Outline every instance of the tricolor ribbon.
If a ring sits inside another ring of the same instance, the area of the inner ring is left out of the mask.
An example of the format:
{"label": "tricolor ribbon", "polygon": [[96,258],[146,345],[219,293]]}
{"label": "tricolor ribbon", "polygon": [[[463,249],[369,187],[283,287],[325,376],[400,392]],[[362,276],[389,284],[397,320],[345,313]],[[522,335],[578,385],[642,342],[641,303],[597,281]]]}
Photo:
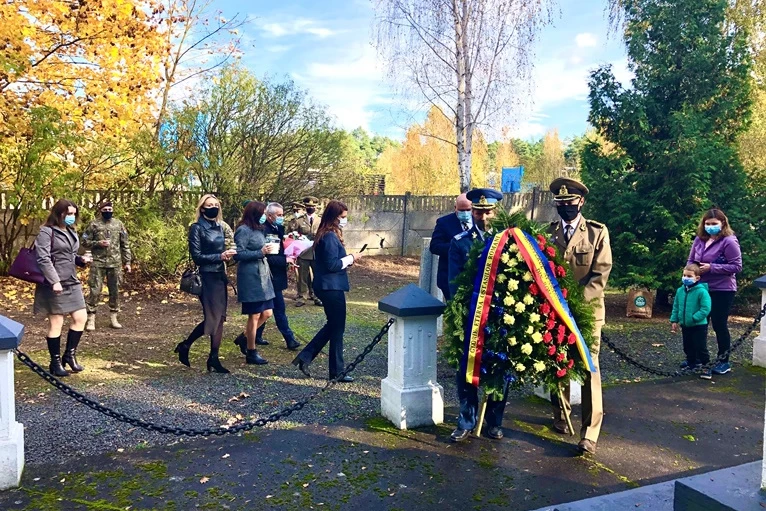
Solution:
{"label": "tricolor ribbon", "polygon": [[475,386],[479,385],[481,362],[485,334],[484,330],[486,325],[492,300],[499,262],[504,248],[510,236],[510,230],[505,231],[493,237],[491,241],[487,243],[480,257],[469,308],[468,320],[465,324],[463,357],[461,361],[461,371],[465,374],[466,382]]}
{"label": "tricolor ribbon", "polygon": [[575,343],[582,359],[591,372],[598,372],[592,360],[589,349],[573,317],[548,260],[533,237],[517,228],[512,228],[512,235],[520,252],[533,276],[536,283],[554,310],[564,323],[571,333],[575,334],[576,339]]}

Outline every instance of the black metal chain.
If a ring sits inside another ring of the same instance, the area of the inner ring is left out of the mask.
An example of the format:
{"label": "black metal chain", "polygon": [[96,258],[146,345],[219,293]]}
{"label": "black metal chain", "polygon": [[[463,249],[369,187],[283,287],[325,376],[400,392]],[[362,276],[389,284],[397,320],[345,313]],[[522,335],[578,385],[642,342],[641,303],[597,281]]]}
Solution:
{"label": "black metal chain", "polygon": [[190,437],[233,434],[262,427],[286,418],[295,412],[300,410],[331,388],[343,378],[354,370],[383,338],[396,320],[391,317],[373,339],[355,359],[345,369],[333,379],[328,381],[322,388],[302,400],[267,417],[234,425],[200,429],[188,429],[175,426],[161,425],[126,415],[90,399],[59,380],[21,351],[15,350],[17,358],[25,365],[53,386],[82,404],[94,410],[119,421],[154,432]]}
{"label": "black metal chain", "polygon": [[[666,377],[676,377],[690,374],[687,372],[678,370],[674,371],[664,371],[653,368],[636,360],[616,346],[606,335],[602,334],[601,339],[611,350],[626,362],[645,372],[659,376]],[[725,360],[732,353],[737,350],[752,333],[766,315],[766,303],[755,317],[751,325],[745,331],[730,347],[727,351],[719,355],[716,359],[703,366],[704,369],[709,369],[720,360]]]}

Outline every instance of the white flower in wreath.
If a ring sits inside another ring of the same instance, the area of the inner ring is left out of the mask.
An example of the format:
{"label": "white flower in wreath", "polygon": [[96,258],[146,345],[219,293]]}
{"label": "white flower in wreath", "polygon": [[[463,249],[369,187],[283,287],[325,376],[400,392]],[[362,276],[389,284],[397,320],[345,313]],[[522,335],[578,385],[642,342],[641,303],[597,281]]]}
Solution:
{"label": "white flower in wreath", "polygon": [[517,245],[513,244],[508,247],[508,251],[512,253],[515,253],[519,251]]}
{"label": "white flower in wreath", "polygon": [[517,363],[515,367],[515,370],[518,372],[522,372],[526,370],[526,368],[523,364],[519,363]]}
{"label": "white flower in wreath", "polygon": [[546,366],[544,362],[540,361],[534,363],[534,366],[533,366],[536,372],[543,372],[546,368]]}
{"label": "white flower in wreath", "polygon": [[500,259],[503,264],[508,264],[510,260],[510,257],[508,253],[503,253]]}
{"label": "white flower in wreath", "polygon": [[532,345],[528,343],[524,343],[526,344],[522,345],[521,350],[522,354],[526,355],[530,355],[532,353],[533,349]]}
{"label": "white flower in wreath", "polygon": [[508,342],[510,346],[516,346],[517,344],[517,340],[515,336],[508,338]]}
{"label": "white flower in wreath", "polygon": [[507,325],[514,325],[516,320],[514,316],[508,314],[504,314],[503,319],[504,323]]}
{"label": "white flower in wreath", "polygon": [[541,316],[540,315],[536,313],[532,313],[531,315],[530,313],[529,319],[531,323],[536,323],[540,322],[541,318]]}
{"label": "white flower in wreath", "polygon": [[511,267],[515,267],[517,266],[519,261],[517,261],[517,259],[513,258],[515,259],[511,259],[508,264]]}
{"label": "white flower in wreath", "polygon": [[496,281],[501,284],[505,282],[508,278],[506,275],[502,274],[498,274],[496,278]]}
{"label": "white flower in wreath", "polygon": [[527,271],[523,276],[522,279],[526,282],[532,282],[534,279],[531,273]]}
{"label": "white flower in wreath", "polygon": [[527,305],[532,305],[534,302],[534,298],[529,294],[528,294],[523,297],[523,303]]}
{"label": "white flower in wreath", "polygon": [[515,291],[519,289],[519,281],[514,279],[509,279],[508,282],[508,290],[512,292],[513,291]]}
{"label": "white flower in wreath", "polygon": [[534,330],[533,326],[529,325],[526,331],[527,336],[528,335],[532,335],[534,331]]}
{"label": "white flower in wreath", "polygon": [[509,307],[515,304],[516,302],[515,298],[511,295],[509,293],[503,300],[503,302],[505,306]]}
{"label": "white flower in wreath", "polygon": [[539,332],[534,332],[532,335],[532,339],[534,343],[538,343],[542,342],[543,338],[543,335]]}
{"label": "white flower in wreath", "polygon": [[520,303],[516,303],[515,307],[515,311],[518,313],[522,313],[525,311],[526,307],[523,303],[519,302]]}

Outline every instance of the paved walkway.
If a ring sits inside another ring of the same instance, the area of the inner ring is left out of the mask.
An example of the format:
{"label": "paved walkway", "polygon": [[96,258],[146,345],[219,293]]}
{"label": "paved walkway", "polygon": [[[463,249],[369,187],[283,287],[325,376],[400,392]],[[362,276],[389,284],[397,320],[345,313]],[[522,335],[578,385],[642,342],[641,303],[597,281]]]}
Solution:
{"label": "paved walkway", "polygon": [[[505,438],[501,441],[474,438],[459,446],[447,442],[452,424],[417,431],[399,432],[379,418],[333,426],[310,426],[287,430],[266,430],[238,437],[184,441],[162,448],[139,449],[79,459],[62,465],[42,464],[27,467],[21,489],[0,493],[0,510],[47,510],[60,509],[123,510],[252,509],[413,510],[426,509],[455,510],[530,510],[647,485],[758,460],[762,454],[764,399],[764,372],[736,366],[734,373],[708,382],[696,378],[656,381],[609,387],[604,390],[607,414],[597,456],[590,460],[576,455],[576,437],[561,437],[547,428],[549,404],[535,399],[510,400],[505,417]],[[445,415],[455,417],[454,408]]]}

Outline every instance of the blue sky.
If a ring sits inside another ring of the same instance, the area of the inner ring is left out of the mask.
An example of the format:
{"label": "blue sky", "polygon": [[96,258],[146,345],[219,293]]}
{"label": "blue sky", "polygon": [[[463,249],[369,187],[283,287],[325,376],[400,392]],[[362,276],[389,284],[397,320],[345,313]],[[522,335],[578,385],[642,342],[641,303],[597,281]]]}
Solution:
{"label": "blue sky", "polygon": [[[361,126],[372,132],[399,138],[404,134],[400,120],[401,104],[384,78],[384,73],[371,42],[373,14],[370,0],[295,0],[238,2],[234,0],[218,0],[214,6],[228,18],[239,12],[253,20],[243,28],[243,63],[260,76],[291,77],[318,102],[326,105],[341,127],[351,129]],[[540,137],[548,129],[557,128],[562,138],[583,133],[587,127],[587,72],[602,63],[613,63],[618,78],[627,79],[625,54],[621,41],[613,36],[608,37],[605,10],[606,0],[558,0],[552,25],[545,29],[537,43],[531,106],[495,126],[498,130],[507,124],[515,136],[527,139]]]}

